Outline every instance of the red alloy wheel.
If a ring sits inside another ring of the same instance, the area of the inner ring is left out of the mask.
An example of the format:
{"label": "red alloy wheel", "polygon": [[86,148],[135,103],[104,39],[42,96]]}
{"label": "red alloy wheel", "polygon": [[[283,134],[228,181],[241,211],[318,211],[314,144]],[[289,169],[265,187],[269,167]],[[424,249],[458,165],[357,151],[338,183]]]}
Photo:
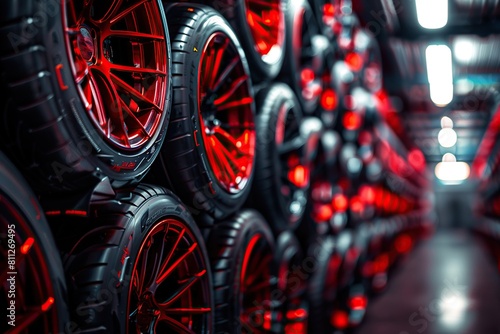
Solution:
{"label": "red alloy wheel", "polygon": [[244,254],[240,274],[241,307],[240,318],[241,327],[246,329],[251,333],[265,333],[269,331],[271,327],[272,313],[271,304],[270,306],[272,288],[271,283],[271,275],[270,271],[272,259],[272,251],[263,234],[255,234],[249,241]]}
{"label": "red alloy wheel", "polygon": [[67,48],[73,63],[73,75],[85,108],[99,134],[107,140],[115,149],[127,151],[141,149],[155,139],[166,116],[164,110],[170,83],[167,53],[168,41],[163,23],[163,13],[157,1],[138,0],[134,1],[118,0],[99,1],[89,0],[62,1],[62,12],[66,14],[65,28]]}
{"label": "red alloy wheel", "polygon": [[238,51],[227,35],[217,32],[210,36],[202,52],[198,77],[198,85],[199,113],[203,142],[209,163],[216,180],[223,189],[230,193],[238,193],[246,186],[253,171],[256,136],[254,118],[252,108],[253,100],[250,79],[246,72]]}
{"label": "red alloy wheel", "polygon": [[245,0],[246,14],[247,22],[251,32],[254,42],[256,51],[260,54],[263,61],[267,63],[276,63],[281,56],[285,38],[285,22],[284,13],[281,7],[281,0],[275,0],[267,1],[259,0]]}
{"label": "red alloy wheel", "polygon": [[[7,317],[0,326],[0,333],[58,333],[64,330],[58,326],[58,311],[55,306],[56,302],[53,283],[49,274],[47,259],[42,252],[40,240],[36,238],[32,229],[24,217],[20,215],[19,211],[0,191],[0,224],[1,228],[0,241],[0,264],[3,269],[0,277],[2,284],[0,291],[0,304]],[[7,316],[11,313],[8,308],[11,300],[15,300],[15,315],[14,320],[15,328],[6,323],[12,319]],[[12,243],[8,240],[14,240],[15,249],[9,248]],[[12,277],[16,278],[13,284],[9,281]],[[10,265],[16,266],[12,271]],[[10,228],[14,233],[7,232]],[[12,259],[13,254],[16,260]]]}
{"label": "red alloy wheel", "polygon": [[164,333],[174,331],[178,333],[192,333],[196,331],[206,331],[210,326],[211,308],[207,292],[211,289],[206,268],[207,264],[203,260],[202,251],[194,236],[183,222],[173,219],[166,219],[157,223],[153,229],[146,236],[139,250],[132,273],[127,314],[129,314],[129,320],[127,333]]}

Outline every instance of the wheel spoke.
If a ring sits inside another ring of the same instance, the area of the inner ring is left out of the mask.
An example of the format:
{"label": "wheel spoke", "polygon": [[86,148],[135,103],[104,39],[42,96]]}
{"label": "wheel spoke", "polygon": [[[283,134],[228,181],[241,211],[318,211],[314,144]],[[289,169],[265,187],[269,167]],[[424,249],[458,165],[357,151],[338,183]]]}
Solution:
{"label": "wheel spoke", "polygon": [[112,25],[114,24],[125,17],[127,15],[131,13],[140,6],[141,6],[150,0],[143,0],[134,4],[121,12],[116,14],[113,18],[110,19],[110,24]]}
{"label": "wheel spoke", "polygon": [[224,53],[226,50],[229,43],[229,39],[227,38],[226,38],[223,45],[222,45],[218,48],[214,57],[213,56],[214,62],[214,63],[213,67],[209,67],[212,69],[211,74],[211,80],[206,82],[210,82],[209,87],[213,88],[216,79],[218,74]]}
{"label": "wheel spoke", "polygon": [[111,20],[111,18],[115,16],[117,11],[119,11],[122,5],[123,1],[124,0],[113,0],[113,2],[109,7],[109,8],[103,16],[103,17],[97,20],[99,22],[107,22]]}
{"label": "wheel spoke", "polygon": [[228,110],[226,109],[231,109],[239,107],[246,105],[250,105],[253,101],[253,98],[251,97],[245,97],[238,100],[229,102],[227,102],[223,103],[217,107],[217,110],[218,112]]}
{"label": "wheel spoke", "polygon": [[235,56],[227,66],[216,82],[212,90],[215,92],[217,92],[228,77],[238,64],[240,60],[239,56]]}
{"label": "wheel spoke", "polygon": [[185,325],[169,316],[163,315],[163,316],[159,318],[159,321],[167,323],[171,328],[175,330],[176,333],[183,334],[196,334],[196,333]]}
{"label": "wheel spoke", "polygon": [[122,99],[120,100],[122,108],[126,113],[128,115],[127,120],[132,119],[135,125],[137,125],[139,129],[143,132],[146,137],[150,138],[150,134],[148,132],[144,127],[144,126],[136,116],[134,112],[128,107]]}
{"label": "wheel spoke", "polygon": [[206,308],[201,307],[199,308],[171,308],[164,311],[165,313],[172,314],[185,314],[183,313],[192,314],[203,314],[211,312],[211,308],[205,307]]}
{"label": "wheel spoke", "polygon": [[160,76],[165,76],[168,74],[165,72],[154,69],[147,68],[122,65],[110,63],[107,66],[112,70],[134,73],[147,74],[155,75]]}
{"label": "wheel spoke", "polygon": [[178,248],[180,242],[183,238],[186,231],[185,229],[182,229],[179,233],[174,243],[170,249],[168,254],[166,255],[165,259],[162,264],[159,271],[156,273],[155,277],[158,277],[160,273],[165,272],[173,256],[173,255]]}
{"label": "wheel spoke", "polygon": [[141,102],[142,102],[148,105],[159,112],[160,113],[162,112],[156,104],[152,101],[139,92],[134,88],[117,76],[112,73],[110,73],[111,80],[119,87],[125,92]]}
{"label": "wheel spoke", "polygon": [[183,255],[178,258],[169,268],[166,268],[166,261],[162,268],[163,270],[161,271],[156,279],[156,284],[161,284],[189,255],[198,247],[198,243],[193,243]]}
{"label": "wheel spoke", "polygon": [[176,301],[185,293],[190,289],[192,285],[196,283],[202,277],[206,274],[206,270],[205,269],[200,272],[196,274],[183,282],[177,289],[171,297],[165,301],[159,304],[159,307],[166,312],[172,312],[170,311],[172,310],[167,307],[171,305]]}
{"label": "wheel spoke", "polygon": [[144,33],[132,31],[122,30],[111,30],[108,35],[103,35],[103,39],[104,39],[111,36],[114,37],[118,37],[127,38],[133,40],[143,41],[147,42],[154,41],[164,41],[165,37],[161,35],[158,35],[150,33]]}
{"label": "wheel spoke", "polygon": [[215,100],[214,103],[215,106],[218,106],[224,103],[231,97],[232,97],[235,92],[242,84],[246,83],[248,79],[248,75],[244,75],[232,82],[231,86],[227,92],[226,92],[220,97]]}

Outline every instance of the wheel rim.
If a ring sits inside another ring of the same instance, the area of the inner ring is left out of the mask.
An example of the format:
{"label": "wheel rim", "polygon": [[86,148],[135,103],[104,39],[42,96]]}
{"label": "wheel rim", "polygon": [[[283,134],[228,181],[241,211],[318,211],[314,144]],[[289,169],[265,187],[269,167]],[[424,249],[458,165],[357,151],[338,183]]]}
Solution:
{"label": "wheel rim", "polygon": [[[15,327],[8,325],[9,318],[0,325],[0,332],[5,333],[57,333],[63,330],[58,323],[58,316],[53,285],[49,272],[47,261],[43,254],[41,247],[28,222],[19,214],[19,210],[6,198],[0,192],[0,224],[2,228],[0,236],[0,262],[5,269],[0,276],[2,284],[0,295],[0,303],[3,309],[9,314],[8,308],[12,299],[8,296],[10,289],[7,279],[15,276]],[[7,233],[9,225],[15,225],[15,268],[9,267],[9,238]],[[9,274],[13,272],[18,274]]]}
{"label": "wheel rim", "polygon": [[227,35],[218,32],[211,35],[204,47],[201,58],[198,76],[198,85],[199,113],[203,143],[210,166],[216,181],[224,190],[230,193],[238,193],[246,186],[253,170],[256,137],[255,132],[253,105],[253,99],[250,88],[249,76],[236,47]]}
{"label": "wheel rim", "polygon": [[317,101],[322,92],[322,75],[324,59],[323,51],[319,45],[314,42],[315,38],[321,35],[314,16],[310,8],[304,1],[303,7],[296,11],[294,19],[293,28],[292,32],[293,36],[292,42],[299,73],[298,86],[300,89],[300,95],[305,102],[309,104],[313,103]]}
{"label": "wheel rim", "polygon": [[271,307],[271,275],[270,271],[272,258],[272,250],[264,236],[260,234],[256,234],[250,240],[245,251],[241,268],[240,277],[240,301],[241,305],[240,318],[240,322],[243,328],[249,333],[264,333],[269,331],[271,327],[272,312]]}
{"label": "wheel rim", "polygon": [[174,332],[183,333],[204,332],[210,328],[211,316],[209,274],[206,269],[207,265],[204,260],[201,247],[192,233],[183,222],[173,219],[167,219],[159,222],[148,232],[139,250],[132,274],[127,313],[129,317],[127,333],[151,333]]}
{"label": "wheel rim", "polygon": [[166,116],[165,109],[167,94],[169,89],[168,68],[168,43],[163,24],[162,13],[156,1],[139,1],[109,0],[105,1],[83,0],[62,1],[62,12],[66,14],[65,25],[67,49],[71,60],[74,79],[85,109],[98,133],[113,147],[120,150],[135,150],[143,148],[155,140],[162,127],[163,121]]}
{"label": "wheel rim", "polygon": [[294,104],[288,100],[281,106],[279,111],[275,138],[277,150],[282,171],[278,188],[280,198],[289,215],[289,224],[293,226],[303,216],[307,200],[306,193],[309,187],[310,175],[310,161],[307,161],[302,152],[307,145],[308,138],[301,136],[300,129],[301,119],[297,115]]}
{"label": "wheel rim", "polygon": [[282,57],[285,33],[284,13],[281,7],[281,0],[264,1],[262,0],[245,0],[247,22],[253,38],[255,50],[260,54],[261,58],[265,63],[272,64],[277,62]]}

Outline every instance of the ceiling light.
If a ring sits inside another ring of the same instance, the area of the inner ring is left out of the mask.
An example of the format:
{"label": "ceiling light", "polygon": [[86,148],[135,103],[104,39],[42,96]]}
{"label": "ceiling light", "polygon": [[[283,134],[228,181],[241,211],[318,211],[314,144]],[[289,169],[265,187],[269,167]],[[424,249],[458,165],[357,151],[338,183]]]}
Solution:
{"label": "ceiling light", "polygon": [[466,38],[458,38],[454,41],[453,46],[454,55],[455,59],[463,63],[467,63],[474,59],[476,56],[476,50],[475,45],[470,39]]}
{"label": "ceiling light", "polygon": [[443,156],[443,161],[437,164],[435,168],[435,174],[438,179],[442,181],[446,184],[460,184],[470,176],[470,167],[467,163],[463,162],[457,162],[455,157],[452,153],[448,153]]}
{"label": "ceiling light", "polygon": [[451,128],[445,128],[441,129],[438,135],[438,139],[439,143],[442,147],[449,148],[454,146],[457,142],[457,135],[456,131]]}
{"label": "ceiling light", "polygon": [[443,129],[446,128],[453,128],[454,124],[452,119],[446,116],[443,116],[441,120],[441,126]]}
{"label": "ceiling light", "polygon": [[429,29],[438,29],[443,27],[447,25],[448,19],[448,0],[416,0],[416,8],[418,21],[420,25],[424,28]]}
{"label": "ceiling light", "polygon": [[439,106],[444,106],[450,103],[453,98],[453,80],[452,57],[451,51],[449,47],[445,45],[429,45],[426,49],[426,59],[428,80],[430,85],[430,96],[432,101]]}

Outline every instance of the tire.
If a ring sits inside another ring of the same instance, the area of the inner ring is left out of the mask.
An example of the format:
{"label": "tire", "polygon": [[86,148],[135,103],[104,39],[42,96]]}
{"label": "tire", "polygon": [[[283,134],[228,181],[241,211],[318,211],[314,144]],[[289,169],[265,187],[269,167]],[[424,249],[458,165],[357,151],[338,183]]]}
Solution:
{"label": "tire", "polygon": [[[215,303],[215,333],[263,333],[270,330],[274,312],[272,307],[271,296],[274,287],[271,278],[273,265],[274,243],[271,231],[260,214],[251,210],[245,210],[233,218],[215,225],[209,237],[208,246],[213,275]],[[251,282],[246,281],[248,272],[257,273]],[[257,289],[251,292],[251,288]]]}
{"label": "tire", "polygon": [[322,78],[324,71],[326,54],[331,46],[326,37],[322,35],[316,18],[307,0],[301,0],[294,2],[287,14],[287,42],[285,43],[286,49],[286,56],[280,76],[282,80],[290,85],[296,94],[301,104],[303,111],[309,114],[315,111],[319,103],[323,85]]}
{"label": "tire", "polygon": [[[68,328],[72,327],[69,317],[66,299],[66,285],[63,269],[49,226],[35,197],[22,177],[7,159],[4,154],[0,152],[0,224],[1,228],[0,239],[0,262],[3,268],[1,276],[2,286],[0,290],[0,304],[7,318],[0,325],[0,332],[5,333],[63,333]],[[14,307],[13,315],[9,307]],[[11,256],[16,256],[14,261]]]}
{"label": "tire", "polygon": [[[252,75],[255,82],[274,79],[280,71],[285,57],[285,50],[286,36],[288,32],[285,22],[286,12],[289,6],[289,0],[273,0],[269,1],[249,0],[209,0],[205,2],[213,5],[216,10],[222,14],[233,28],[244,49],[253,72]],[[262,20],[258,25],[249,21],[250,17],[254,20]],[[263,26],[270,30],[270,32],[263,31]]]}
{"label": "tire", "polygon": [[[209,7],[198,5],[180,3],[165,7],[172,33],[174,92],[172,117],[167,137],[155,174],[155,183],[161,182],[168,183],[187,205],[193,208],[192,213],[205,213],[216,219],[222,219],[237,211],[248,197],[253,176],[255,147],[254,107],[252,87],[245,57],[236,37],[229,26],[219,14]],[[210,59],[218,64],[225,63],[230,64],[222,70],[204,71]],[[199,76],[203,73],[220,73],[220,77]],[[219,51],[222,58],[218,59],[210,53]],[[209,97],[205,96],[210,88],[216,92]],[[226,84],[219,85],[216,80],[223,78]],[[222,97],[216,98],[216,93],[220,93]],[[214,90],[213,85],[220,86]]]}
{"label": "tire", "polygon": [[335,238],[332,236],[326,236],[318,240],[310,246],[309,252],[316,262],[315,270],[311,275],[307,293],[309,304],[309,317],[308,330],[312,333],[329,333],[333,331],[332,325],[330,323],[330,318],[333,313],[338,292],[337,283],[341,259],[336,249],[337,245]]}
{"label": "tire", "polygon": [[277,271],[275,275],[277,279],[277,291],[273,296],[277,306],[276,315],[276,320],[273,324],[272,333],[307,333],[307,319],[308,315],[306,298],[305,294],[306,290],[307,282],[300,271],[304,271],[303,255],[302,250],[297,239],[293,233],[289,232],[283,232],[277,238],[276,243],[275,260]]}
{"label": "tire", "polygon": [[212,333],[213,305],[210,268],[204,242],[194,221],[182,204],[169,192],[156,186],[140,185],[134,191],[118,193],[115,199],[95,201],[91,206],[91,215],[86,222],[86,231],[77,241],[71,242],[69,237],[83,222],[72,224],[64,220],[61,225],[67,232],[62,235],[66,244],[60,247],[65,250],[64,263],[71,292],[72,316],[83,332],[100,333],[135,333],[140,332],[157,333],[166,332],[189,333]]}
{"label": "tire", "polygon": [[[99,3],[100,7],[94,6],[91,13],[72,1],[63,1],[62,5],[47,1],[29,1],[22,4],[16,1],[10,0],[1,5],[8,8],[0,22],[0,67],[10,99],[2,116],[2,130],[8,151],[39,192],[59,192],[79,190],[87,187],[94,174],[99,180],[103,175],[109,177],[117,188],[137,183],[145,174],[156,157],[164,139],[170,112],[171,81],[170,72],[171,62],[168,30],[160,1],[145,2],[135,7],[133,1]],[[82,23],[77,28],[76,21],[67,12],[77,12]],[[97,55],[94,49],[98,38],[103,45],[101,54]],[[121,19],[117,11],[131,8],[131,12]],[[116,19],[112,30],[98,19],[107,22],[111,19]]]}
{"label": "tire", "polygon": [[277,234],[285,230],[293,230],[300,224],[306,207],[309,187],[310,172],[313,166],[322,129],[321,121],[314,117],[303,118],[302,111],[293,91],[285,84],[278,83],[260,91],[257,97],[257,102],[259,113],[257,120],[257,142],[254,186],[252,190],[252,202],[271,224],[271,228]]}

